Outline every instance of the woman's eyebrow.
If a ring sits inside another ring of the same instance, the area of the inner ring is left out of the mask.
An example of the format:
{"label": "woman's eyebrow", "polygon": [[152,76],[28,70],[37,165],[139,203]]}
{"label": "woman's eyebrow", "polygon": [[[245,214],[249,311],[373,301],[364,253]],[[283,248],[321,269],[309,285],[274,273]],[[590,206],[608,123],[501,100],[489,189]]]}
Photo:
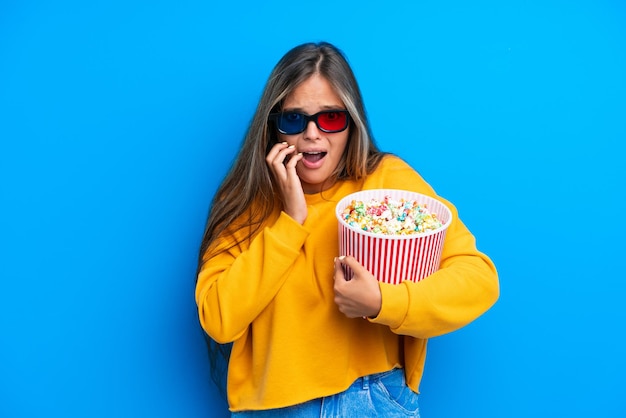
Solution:
{"label": "woman's eyebrow", "polygon": [[[340,105],[324,105],[319,108],[322,110],[344,110],[346,106]],[[282,109],[283,113],[285,111],[289,111],[303,113],[307,114],[306,113],[303,108],[299,107],[286,107]]]}

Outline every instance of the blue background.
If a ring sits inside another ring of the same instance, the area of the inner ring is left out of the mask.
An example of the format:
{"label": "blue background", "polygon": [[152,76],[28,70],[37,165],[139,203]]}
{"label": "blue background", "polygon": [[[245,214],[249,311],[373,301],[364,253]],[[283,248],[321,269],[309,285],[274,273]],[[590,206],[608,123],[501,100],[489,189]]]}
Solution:
{"label": "blue background", "polygon": [[376,2],[344,1],[339,3],[156,1],[1,1],[0,8],[0,417],[226,417],[226,405],[210,381],[204,341],[198,327],[193,296],[196,254],[211,197],[235,155],[271,68],[288,48],[305,41],[330,40],[345,51],[359,79],[375,136],[381,148],[403,155],[442,195],[456,204],[463,219],[499,268],[502,296],[492,310],[462,330],[431,340],[420,405],[423,417],[624,417],[626,369],[622,336],[626,319],[623,258],[625,169],[621,152],[626,135],[626,5],[621,1],[460,1]]}

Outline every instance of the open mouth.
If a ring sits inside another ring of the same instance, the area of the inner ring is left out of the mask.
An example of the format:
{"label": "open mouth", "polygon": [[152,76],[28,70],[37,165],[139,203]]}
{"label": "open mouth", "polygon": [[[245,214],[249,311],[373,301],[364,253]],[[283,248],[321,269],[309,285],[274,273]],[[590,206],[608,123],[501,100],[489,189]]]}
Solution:
{"label": "open mouth", "polygon": [[306,161],[311,163],[315,163],[321,160],[325,157],[327,153],[325,152],[303,152],[303,157]]}

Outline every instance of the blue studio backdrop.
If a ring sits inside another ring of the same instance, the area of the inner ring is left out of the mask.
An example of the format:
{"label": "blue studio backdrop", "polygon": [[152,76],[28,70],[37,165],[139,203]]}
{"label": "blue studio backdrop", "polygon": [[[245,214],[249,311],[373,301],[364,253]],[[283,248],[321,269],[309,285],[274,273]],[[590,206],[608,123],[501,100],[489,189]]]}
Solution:
{"label": "blue studio backdrop", "polygon": [[621,153],[626,135],[626,5],[621,0],[427,1],[313,3],[176,1],[1,1],[0,8],[0,417],[228,417],[226,403],[210,380],[205,344],[198,325],[194,296],[196,254],[210,201],[236,154],[269,72],[284,52],[301,42],[327,40],[344,49],[360,83],[375,137],[381,149],[399,154],[412,164],[440,194],[457,205],[461,217],[476,236],[478,247],[492,257],[500,272],[501,297],[493,309],[462,330],[431,340],[420,401],[422,417],[625,417],[626,364],[622,336],[626,319],[623,259],[625,171]]}

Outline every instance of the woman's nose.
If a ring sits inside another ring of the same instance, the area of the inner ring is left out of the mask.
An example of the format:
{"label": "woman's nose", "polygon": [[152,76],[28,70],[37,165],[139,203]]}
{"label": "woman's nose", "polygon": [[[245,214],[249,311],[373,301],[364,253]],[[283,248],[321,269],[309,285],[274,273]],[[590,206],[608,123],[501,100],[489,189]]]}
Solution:
{"label": "woman's nose", "polygon": [[320,130],[315,122],[315,121],[310,120],[307,124],[304,134],[305,139],[319,139],[321,136],[321,132]]}

